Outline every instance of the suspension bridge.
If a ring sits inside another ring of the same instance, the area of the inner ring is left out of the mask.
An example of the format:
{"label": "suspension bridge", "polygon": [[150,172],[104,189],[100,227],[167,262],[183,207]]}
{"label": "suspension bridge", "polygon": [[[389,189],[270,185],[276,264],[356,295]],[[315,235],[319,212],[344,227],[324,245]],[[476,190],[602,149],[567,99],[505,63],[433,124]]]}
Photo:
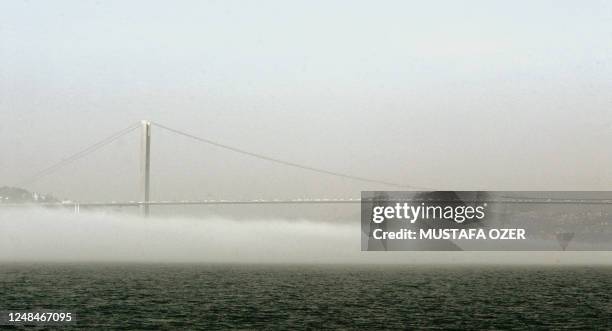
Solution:
{"label": "suspension bridge", "polygon": [[[202,200],[154,201],[150,199],[151,140],[153,127],[208,145],[261,160],[320,174],[361,182],[378,184],[397,189],[426,189],[408,185],[404,185],[387,181],[338,172],[303,164],[297,163],[231,146],[147,120],[143,120],[139,123],[135,123],[102,139],[71,155],[45,168],[19,183],[19,186],[28,186],[46,176],[53,174],[66,166],[95,152],[130,133],[136,130],[140,130],[141,143],[140,154],[140,199],[136,201],[91,202],[67,201],[52,203],[39,203],[43,206],[60,206],[73,208],[78,212],[81,207],[87,208],[110,207],[140,207],[144,216],[149,215],[149,206],[196,205],[237,205],[290,204],[352,204],[361,203],[360,199],[353,198],[273,199],[231,200],[216,200],[208,199]],[[15,205],[5,203],[0,206],[8,206]]]}
{"label": "suspension bridge", "polygon": [[[74,208],[75,212],[79,212],[80,208],[129,207],[139,207],[144,216],[149,216],[150,206],[223,205],[310,204],[358,204],[363,201],[359,198],[319,198],[233,200],[216,200],[212,199],[194,200],[155,201],[150,199],[151,140],[153,127],[211,146],[265,161],[320,174],[366,183],[382,185],[399,190],[433,191],[429,188],[402,184],[393,182],[334,171],[294,162],[246,150],[225,144],[151,121],[144,120],[139,123],[135,123],[101,140],[96,142],[77,152],[45,168],[19,183],[20,186],[28,186],[44,177],[54,173],[72,163],[97,151],[128,134],[136,130],[140,130],[141,143],[140,154],[140,199],[135,201],[86,202],[74,201],[68,201],[49,203],[40,203],[41,206]],[[519,197],[502,197],[501,199],[485,200],[478,200],[479,202],[525,204],[612,204],[612,199],[566,199]],[[16,204],[0,203],[0,206],[16,206]],[[427,202],[427,200],[418,199],[414,202]]]}

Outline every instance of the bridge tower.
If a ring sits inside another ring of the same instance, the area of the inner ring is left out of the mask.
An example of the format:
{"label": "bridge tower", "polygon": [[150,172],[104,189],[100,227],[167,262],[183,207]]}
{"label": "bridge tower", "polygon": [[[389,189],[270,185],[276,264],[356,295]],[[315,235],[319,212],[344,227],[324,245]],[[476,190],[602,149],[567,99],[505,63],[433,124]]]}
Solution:
{"label": "bridge tower", "polygon": [[[143,202],[149,202],[150,196],[150,162],[151,128],[151,122],[146,120],[142,120],[141,123],[142,127],[141,132],[141,200]],[[149,206],[150,205],[146,204],[141,206],[141,212],[144,217],[147,217],[149,214]]]}

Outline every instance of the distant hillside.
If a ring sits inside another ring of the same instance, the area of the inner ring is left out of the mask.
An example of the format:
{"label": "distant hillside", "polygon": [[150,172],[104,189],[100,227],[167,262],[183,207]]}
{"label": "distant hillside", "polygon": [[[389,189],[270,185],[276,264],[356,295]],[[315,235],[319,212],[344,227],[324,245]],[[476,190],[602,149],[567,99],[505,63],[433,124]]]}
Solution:
{"label": "distant hillside", "polygon": [[59,202],[60,200],[48,194],[43,194],[36,192],[31,192],[21,188],[11,187],[3,186],[5,187],[0,187],[0,203],[38,203]]}

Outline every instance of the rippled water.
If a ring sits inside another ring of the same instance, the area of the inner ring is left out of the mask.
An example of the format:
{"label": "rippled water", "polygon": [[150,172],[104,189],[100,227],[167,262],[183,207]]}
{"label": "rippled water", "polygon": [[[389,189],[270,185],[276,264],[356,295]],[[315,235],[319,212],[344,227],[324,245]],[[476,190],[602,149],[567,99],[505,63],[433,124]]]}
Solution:
{"label": "rippled water", "polygon": [[77,312],[79,328],[199,328],[204,329],[227,328],[317,328],[407,328],[420,327],[480,329],[541,327],[546,328],[612,329],[612,267],[478,267],[299,266],[190,265],[0,265],[0,310],[54,309]]}

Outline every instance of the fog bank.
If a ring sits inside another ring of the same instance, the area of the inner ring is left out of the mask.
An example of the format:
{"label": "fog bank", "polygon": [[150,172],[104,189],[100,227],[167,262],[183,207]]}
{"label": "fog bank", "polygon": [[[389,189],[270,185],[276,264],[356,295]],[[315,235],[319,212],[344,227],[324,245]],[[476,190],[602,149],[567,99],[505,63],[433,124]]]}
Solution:
{"label": "fog bank", "polygon": [[482,263],[491,264],[611,264],[612,253],[608,252],[360,252],[360,223],[348,224],[341,222],[334,224],[317,222],[274,219],[235,220],[221,217],[191,218],[142,218],[137,216],[112,213],[86,213],[76,214],[63,210],[48,210],[36,208],[0,210],[0,262],[165,262],[212,263],[323,263],[462,264]]}

